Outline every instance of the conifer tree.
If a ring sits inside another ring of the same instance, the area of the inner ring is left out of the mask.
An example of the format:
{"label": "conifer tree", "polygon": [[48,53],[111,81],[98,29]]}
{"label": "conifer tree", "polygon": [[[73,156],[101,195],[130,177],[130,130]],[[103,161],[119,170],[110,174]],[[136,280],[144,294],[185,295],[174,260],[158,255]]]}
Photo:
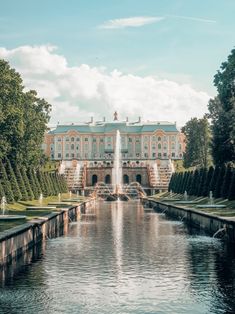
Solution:
{"label": "conifer tree", "polygon": [[226,171],[224,176],[222,185],[220,195],[221,193],[221,197],[226,198],[228,197],[229,191],[230,186],[233,172],[233,170],[230,164],[228,164],[226,168]]}
{"label": "conifer tree", "polygon": [[208,172],[207,168],[201,168],[200,173],[200,179],[197,190],[197,196],[201,196],[203,195],[203,191],[204,183],[206,180],[207,176],[207,172]]}
{"label": "conifer tree", "polygon": [[223,181],[225,174],[226,168],[224,164],[220,167],[220,169],[217,179],[214,193],[214,197],[216,198],[220,198],[221,196],[221,187],[223,183]]}
{"label": "conifer tree", "polygon": [[34,179],[33,172],[32,168],[28,168],[27,171],[27,175],[30,186],[34,196],[34,199],[38,199],[40,195],[40,192],[37,187],[36,183]]}
{"label": "conifer tree", "polygon": [[48,195],[48,189],[45,178],[44,177],[43,172],[40,170],[38,170],[37,173],[37,178],[39,182],[42,193],[44,197],[47,197]]}
{"label": "conifer tree", "polygon": [[235,200],[235,169],[233,169],[233,170],[230,186],[228,196],[228,198],[230,201]]}
{"label": "conifer tree", "polygon": [[3,196],[5,196],[4,190],[2,186],[1,181],[0,180],[0,202]]}
{"label": "conifer tree", "polygon": [[5,168],[7,173],[8,179],[11,185],[11,188],[13,193],[14,199],[16,202],[20,200],[22,197],[22,195],[19,188],[18,183],[16,179],[16,177],[10,162],[8,159],[6,159],[5,164]]}
{"label": "conifer tree", "polygon": [[37,172],[33,169],[32,170],[32,175],[34,179],[34,181],[36,185],[39,195],[42,193],[42,192],[39,181],[37,176]]}
{"label": "conifer tree", "polygon": [[35,199],[34,196],[33,192],[30,185],[29,180],[26,173],[26,169],[23,167],[21,167],[21,173],[24,183],[28,196],[28,199],[31,200]]}
{"label": "conifer tree", "polygon": [[0,180],[2,187],[4,191],[4,194],[8,203],[14,203],[14,198],[13,193],[12,191],[10,182],[9,182],[7,174],[2,162],[1,160],[0,163]]}
{"label": "conifer tree", "polygon": [[203,183],[203,189],[202,196],[208,196],[209,194],[210,189],[210,185],[214,171],[214,167],[212,166],[211,166],[208,171],[206,177],[205,181]]}
{"label": "conifer tree", "polygon": [[196,169],[193,174],[192,179],[192,180],[189,192],[190,195],[196,195],[197,185],[198,185],[199,173],[198,169]]}
{"label": "conifer tree", "polygon": [[[209,192],[212,191],[214,195],[217,180],[219,175],[220,169],[219,165],[218,167],[217,165],[214,170],[213,175],[211,179],[211,181],[209,187]],[[208,194],[209,196],[209,193]]]}
{"label": "conifer tree", "polygon": [[22,196],[21,199],[25,201],[29,199],[29,197],[25,186],[24,181],[22,177],[21,173],[18,166],[15,164],[14,163],[13,167],[16,178],[19,188],[20,191]]}

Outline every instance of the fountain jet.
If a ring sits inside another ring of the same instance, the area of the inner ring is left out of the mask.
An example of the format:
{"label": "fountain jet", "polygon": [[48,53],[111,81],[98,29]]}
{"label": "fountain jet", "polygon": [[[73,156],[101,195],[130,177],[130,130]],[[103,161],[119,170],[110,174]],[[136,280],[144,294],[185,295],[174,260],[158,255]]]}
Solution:
{"label": "fountain jet", "polygon": [[112,180],[114,188],[113,191],[115,194],[119,194],[122,193],[122,174],[121,155],[121,139],[120,132],[121,131],[117,130],[116,135],[116,141],[114,157],[114,166],[112,172]]}

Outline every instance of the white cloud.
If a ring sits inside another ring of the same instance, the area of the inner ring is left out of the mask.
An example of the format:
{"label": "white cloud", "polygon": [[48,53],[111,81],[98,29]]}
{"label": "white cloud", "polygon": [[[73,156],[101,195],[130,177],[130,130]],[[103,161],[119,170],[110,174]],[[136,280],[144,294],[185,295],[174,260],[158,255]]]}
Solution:
{"label": "white cloud", "polygon": [[137,17],[133,17],[116,19],[110,20],[99,26],[99,28],[106,29],[116,29],[130,27],[139,27],[143,26],[147,24],[152,24],[160,21],[164,19],[164,17],[152,17],[144,16],[141,16]]}
{"label": "white cloud", "polygon": [[169,17],[181,19],[193,21],[197,22],[210,23],[216,23],[216,20],[213,20],[204,18],[194,17],[188,16],[172,15],[167,15],[167,17]]}
{"label": "white cloud", "polygon": [[114,110],[117,110],[123,119],[127,116],[134,118],[141,116],[145,119],[154,120],[162,120],[177,121],[180,126],[193,116],[201,117],[207,111],[207,103],[210,97],[207,93],[193,89],[189,84],[180,84],[170,80],[162,79],[152,76],[141,77],[136,75],[128,74],[124,74],[117,70],[114,70],[110,73],[103,68],[91,67],[87,64],[71,67],[67,64],[66,58],[56,53],[56,48],[51,46],[23,46],[10,50],[0,47],[0,58],[4,58],[10,62],[11,66],[16,68],[22,75],[26,88],[37,90],[40,97],[43,97],[53,105],[52,118],[52,124],[58,121],[63,122],[75,122],[83,120],[88,120],[91,115],[97,118],[104,116],[111,118]]}

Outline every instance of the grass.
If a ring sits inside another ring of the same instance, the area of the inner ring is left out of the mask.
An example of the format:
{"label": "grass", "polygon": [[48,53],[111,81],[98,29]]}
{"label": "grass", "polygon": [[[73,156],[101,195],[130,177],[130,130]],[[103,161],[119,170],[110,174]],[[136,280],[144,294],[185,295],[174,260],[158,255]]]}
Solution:
{"label": "grass", "polygon": [[[188,201],[194,201],[197,203],[195,204],[178,204],[176,203],[175,205],[180,206],[178,207],[190,208],[206,213],[212,214],[217,216],[235,218],[235,200],[231,201],[227,199],[217,198],[219,199],[214,199],[214,204],[219,205],[224,205],[227,207],[223,208],[197,208],[196,205],[206,205],[210,203],[210,199],[207,197],[188,196]],[[168,192],[162,192],[164,193],[155,194],[153,197],[160,201],[164,202],[164,199],[170,197],[170,193]],[[180,194],[177,194],[173,193],[172,195],[172,199],[179,199],[184,200],[184,195]],[[174,200],[170,203],[174,204]]]}

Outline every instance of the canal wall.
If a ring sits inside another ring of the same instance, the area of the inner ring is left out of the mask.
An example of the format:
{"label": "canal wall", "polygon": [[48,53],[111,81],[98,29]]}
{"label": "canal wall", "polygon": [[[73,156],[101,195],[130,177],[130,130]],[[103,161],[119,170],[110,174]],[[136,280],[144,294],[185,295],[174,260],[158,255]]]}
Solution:
{"label": "canal wall", "polygon": [[204,231],[210,235],[222,238],[228,241],[228,242],[235,243],[235,220],[229,218],[225,218],[207,213],[197,210],[189,208],[177,206],[173,205],[175,204],[165,203],[161,202],[152,198],[146,198],[148,199],[143,199],[143,203],[147,206],[151,207],[155,210],[159,212],[164,212],[165,214],[183,221],[191,226]]}
{"label": "canal wall", "polygon": [[69,208],[65,208],[58,211],[59,212],[54,212],[44,217],[32,220],[31,221],[5,231],[0,233],[0,271],[3,266],[8,264],[20,257],[23,254],[39,243],[46,239],[56,237],[66,233],[68,228],[69,221],[76,221],[80,215],[80,213],[85,213],[87,205],[92,201],[88,200],[88,201],[77,204]]}

